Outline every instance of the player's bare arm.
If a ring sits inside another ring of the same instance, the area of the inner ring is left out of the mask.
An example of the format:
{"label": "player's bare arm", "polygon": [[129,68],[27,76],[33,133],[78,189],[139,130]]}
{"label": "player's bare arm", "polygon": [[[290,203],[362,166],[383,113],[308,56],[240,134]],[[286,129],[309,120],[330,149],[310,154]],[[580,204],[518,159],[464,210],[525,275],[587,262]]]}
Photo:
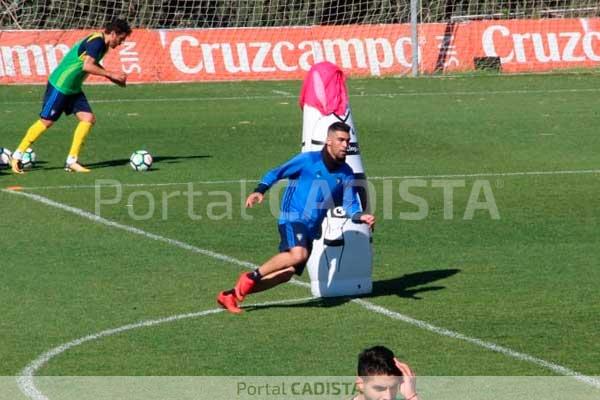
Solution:
{"label": "player's bare arm", "polygon": [[125,73],[107,70],[101,66],[98,65],[93,57],[89,56],[85,56],[83,67],[84,71],[91,74],[104,77],[108,79],[114,83],[122,87],[126,86],[127,75]]}

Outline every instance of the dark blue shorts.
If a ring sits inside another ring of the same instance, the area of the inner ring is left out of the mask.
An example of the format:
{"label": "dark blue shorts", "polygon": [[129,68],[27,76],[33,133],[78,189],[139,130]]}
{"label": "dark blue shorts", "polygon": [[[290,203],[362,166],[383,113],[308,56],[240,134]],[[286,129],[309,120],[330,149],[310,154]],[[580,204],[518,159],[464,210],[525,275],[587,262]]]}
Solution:
{"label": "dark blue shorts", "polygon": [[67,115],[79,112],[87,112],[92,113],[92,110],[84,93],[82,92],[70,95],[66,95],[62,93],[49,83],[48,83],[44,97],[42,109],[40,116],[43,119],[57,121],[63,112]]}
{"label": "dark blue shorts", "polygon": [[[306,248],[310,256],[312,249],[312,245],[313,239],[307,226],[300,222],[287,222],[278,224],[278,228],[281,239],[279,247],[279,252],[284,252],[289,250],[294,247],[300,246]],[[305,264],[295,266],[296,274],[301,275],[305,269]]]}

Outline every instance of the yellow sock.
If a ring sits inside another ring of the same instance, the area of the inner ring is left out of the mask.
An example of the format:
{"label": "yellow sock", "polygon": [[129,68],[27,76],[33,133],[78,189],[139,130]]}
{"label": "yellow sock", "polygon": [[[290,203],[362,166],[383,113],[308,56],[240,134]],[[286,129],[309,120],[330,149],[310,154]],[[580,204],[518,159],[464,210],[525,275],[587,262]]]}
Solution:
{"label": "yellow sock", "polygon": [[89,122],[80,121],[75,130],[72,144],[71,148],[69,152],[69,160],[77,160],[79,156],[80,151],[84,143],[85,139],[90,132],[93,124]]}
{"label": "yellow sock", "polygon": [[39,120],[31,125],[15,152],[19,152],[19,154],[24,153],[44,132],[48,128]]}

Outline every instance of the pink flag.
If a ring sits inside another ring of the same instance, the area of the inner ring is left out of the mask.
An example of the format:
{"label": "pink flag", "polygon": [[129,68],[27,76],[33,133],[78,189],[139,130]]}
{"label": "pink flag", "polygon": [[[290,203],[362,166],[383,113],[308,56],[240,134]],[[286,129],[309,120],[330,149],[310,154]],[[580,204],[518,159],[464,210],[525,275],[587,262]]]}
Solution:
{"label": "pink flag", "polygon": [[334,64],[326,61],[313,65],[303,83],[300,96],[299,102],[301,109],[306,104],[319,110],[322,115],[329,115],[333,113],[343,116],[346,112],[348,103],[348,95],[345,82],[346,78],[342,70]]}

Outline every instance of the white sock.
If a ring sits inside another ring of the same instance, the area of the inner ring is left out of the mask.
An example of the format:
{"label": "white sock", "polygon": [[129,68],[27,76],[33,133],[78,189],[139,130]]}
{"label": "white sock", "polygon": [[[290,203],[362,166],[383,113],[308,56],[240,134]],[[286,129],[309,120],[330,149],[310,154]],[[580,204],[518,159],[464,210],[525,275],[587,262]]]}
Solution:
{"label": "white sock", "polygon": [[23,153],[19,151],[15,151],[12,155],[12,158],[18,160],[22,160]]}
{"label": "white sock", "polygon": [[66,162],[67,165],[70,165],[77,162],[77,157],[69,156],[68,155]]}

